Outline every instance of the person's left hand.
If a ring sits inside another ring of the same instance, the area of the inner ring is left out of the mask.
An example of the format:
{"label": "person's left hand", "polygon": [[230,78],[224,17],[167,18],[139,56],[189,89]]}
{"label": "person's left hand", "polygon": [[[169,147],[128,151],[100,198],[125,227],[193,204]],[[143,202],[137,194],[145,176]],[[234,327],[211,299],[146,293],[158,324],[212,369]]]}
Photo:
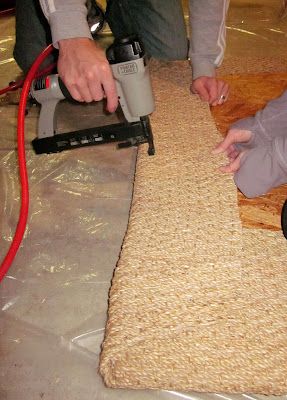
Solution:
{"label": "person's left hand", "polygon": [[237,172],[240,168],[241,160],[243,156],[249,150],[247,149],[243,150],[239,150],[236,148],[236,144],[241,143],[246,143],[250,141],[252,135],[251,131],[246,130],[234,129],[230,129],[227,134],[223,141],[218,144],[212,152],[214,154],[226,153],[229,160],[228,164],[218,169],[222,172],[227,173],[233,173]]}
{"label": "person's left hand", "polygon": [[227,83],[223,81],[218,79],[215,77],[201,76],[194,80],[191,86],[191,93],[198,94],[201,100],[207,102],[212,106],[221,105],[227,100],[229,92],[229,87]]}

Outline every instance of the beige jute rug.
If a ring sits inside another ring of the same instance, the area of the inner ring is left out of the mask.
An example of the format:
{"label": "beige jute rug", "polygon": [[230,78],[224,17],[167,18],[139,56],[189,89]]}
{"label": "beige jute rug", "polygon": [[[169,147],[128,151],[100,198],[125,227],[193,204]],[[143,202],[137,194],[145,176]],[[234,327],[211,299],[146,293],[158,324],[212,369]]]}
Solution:
{"label": "beige jute rug", "polygon": [[219,173],[217,169],[226,161],[225,157],[211,156],[211,150],[220,139],[208,107],[189,93],[190,71],[188,63],[158,64],[153,73],[153,82],[156,99],[156,113],[151,117],[156,146],[156,156],[148,157],[145,145],[139,149],[130,219],[121,254],[113,279],[109,302],[109,315],[100,363],[100,371],[107,386],[121,388],[152,388],[232,393],[243,392],[263,394],[287,394],[287,244],[281,233],[259,230],[243,230],[239,217],[236,189],[231,176]]}

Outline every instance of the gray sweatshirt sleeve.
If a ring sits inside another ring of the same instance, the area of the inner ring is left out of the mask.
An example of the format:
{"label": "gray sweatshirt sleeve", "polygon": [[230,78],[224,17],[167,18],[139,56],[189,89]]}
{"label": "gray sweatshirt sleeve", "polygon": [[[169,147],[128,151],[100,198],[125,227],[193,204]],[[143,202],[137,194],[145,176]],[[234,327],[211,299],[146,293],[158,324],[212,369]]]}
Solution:
{"label": "gray sweatshirt sleeve", "polygon": [[87,13],[86,0],[40,0],[41,7],[50,25],[52,36],[53,44],[57,49],[59,40],[80,37],[92,38],[87,21]]}
{"label": "gray sweatshirt sleeve", "polygon": [[235,173],[234,178],[235,183],[242,193],[249,198],[253,198],[265,194],[271,189],[281,185],[287,183],[287,131],[284,135],[276,137],[263,146],[254,147],[246,151],[241,161],[241,168]]}
{"label": "gray sweatshirt sleeve", "polygon": [[226,16],[229,4],[229,0],[189,0],[190,12],[191,43],[190,47],[189,56],[191,60],[193,68],[193,80],[201,76],[215,76],[215,68],[219,66],[224,58],[226,30],[225,24]]}
{"label": "gray sweatshirt sleeve", "polygon": [[260,110],[253,116],[238,120],[230,126],[230,129],[238,129],[251,131],[252,135],[250,141],[243,143],[237,143],[235,147],[239,150],[248,149],[267,144],[274,138],[281,135],[285,135],[287,131],[287,90],[281,96],[268,102],[266,106],[261,110]]}

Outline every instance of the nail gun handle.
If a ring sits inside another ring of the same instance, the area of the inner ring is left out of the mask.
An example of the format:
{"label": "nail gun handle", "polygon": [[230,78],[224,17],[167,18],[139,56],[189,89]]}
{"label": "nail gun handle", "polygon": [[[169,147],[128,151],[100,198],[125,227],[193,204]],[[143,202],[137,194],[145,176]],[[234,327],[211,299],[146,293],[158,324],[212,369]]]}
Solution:
{"label": "nail gun handle", "polygon": [[[53,74],[46,77],[35,79],[32,83],[30,94],[41,106],[41,107],[38,125],[38,137],[43,138],[53,136],[56,130],[56,116],[55,118],[56,108],[58,103],[65,98],[63,91],[65,91],[63,84],[62,85],[63,89],[60,88],[59,78],[57,74]],[[67,92],[66,94],[70,96]]]}
{"label": "nail gun handle", "polygon": [[62,101],[65,97],[71,101],[72,97],[64,83],[58,74],[53,74],[45,77],[35,79],[32,83],[31,92],[30,92],[32,96],[35,100],[41,104],[52,99]]}

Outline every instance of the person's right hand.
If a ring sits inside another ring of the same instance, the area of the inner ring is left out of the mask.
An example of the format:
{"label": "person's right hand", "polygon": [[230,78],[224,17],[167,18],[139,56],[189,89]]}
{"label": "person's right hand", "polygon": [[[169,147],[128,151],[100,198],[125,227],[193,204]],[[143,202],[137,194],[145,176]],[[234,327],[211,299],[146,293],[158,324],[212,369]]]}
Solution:
{"label": "person's right hand", "polygon": [[215,106],[223,104],[227,100],[229,93],[229,85],[225,82],[215,77],[201,76],[194,80],[191,86],[191,93],[198,94],[201,100],[208,102],[211,106]]}
{"label": "person's right hand", "polygon": [[85,102],[99,101],[106,97],[107,99],[107,110],[112,113],[116,110],[118,103],[118,97],[115,84],[110,66],[106,58],[105,53],[94,41],[88,38],[74,38],[72,39],[64,39],[59,42],[58,72],[71,95],[76,101]]}
{"label": "person's right hand", "polygon": [[251,131],[246,130],[234,129],[230,129],[227,134],[223,141],[218,144],[212,152],[214,154],[226,153],[229,160],[228,164],[220,168],[220,172],[230,173],[234,173],[238,171],[240,167],[241,160],[243,156],[249,149],[242,150],[238,150],[235,144],[242,143],[246,143],[250,141],[252,135]]}

